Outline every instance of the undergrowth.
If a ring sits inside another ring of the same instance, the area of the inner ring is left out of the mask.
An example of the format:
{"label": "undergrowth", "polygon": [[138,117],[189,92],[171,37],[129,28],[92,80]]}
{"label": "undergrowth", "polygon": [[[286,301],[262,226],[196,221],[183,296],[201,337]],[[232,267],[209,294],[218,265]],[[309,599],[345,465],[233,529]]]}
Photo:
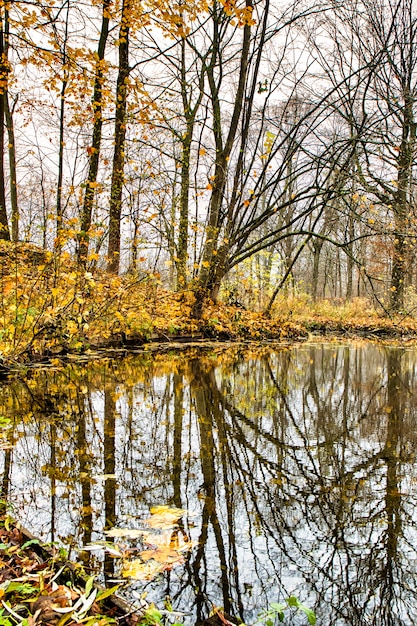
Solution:
{"label": "undergrowth", "polygon": [[378,314],[369,301],[358,298],[348,302],[314,301],[307,295],[277,297],[271,317],[250,310],[236,303],[232,306],[221,303],[206,302],[202,319],[192,319],[191,314],[194,298],[192,290],[175,293],[164,288],[157,276],[147,273],[116,276],[97,270],[93,273],[77,266],[68,253],[57,255],[27,244],[12,244],[0,241],[0,357],[5,367],[63,355],[109,347],[137,346],[153,340],[171,340],[176,337],[240,340],[284,340],[307,337],[309,332],[338,332],[385,333],[397,335],[417,334],[417,322],[410,314],[391,318]]}

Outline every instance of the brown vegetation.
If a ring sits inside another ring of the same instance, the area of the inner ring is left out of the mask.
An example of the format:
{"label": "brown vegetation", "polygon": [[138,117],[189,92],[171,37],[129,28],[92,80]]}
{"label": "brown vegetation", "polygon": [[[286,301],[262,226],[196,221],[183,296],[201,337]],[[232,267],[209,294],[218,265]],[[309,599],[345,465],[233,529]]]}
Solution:
{"label": "brown vegetation", "polygon": [[238,305],[229,305],[207,301],[200,319],[192,318],[194,296],[192,290],[176,293],[169,291],[162,286],[157,275],[147,274],[128,274],[122,277],[114,276],[103,271],[89,272],[78,266],[67,253],[53,254],[32,246],[2,242],[0,250],[0,349],[5,367],[47,358],[55,358],[70,353],[82,353],[110,347],[134,348],[153,341],[194,340],[214,339],[223,340],[282,340],[306,338],[310,332],[319,333],[357,334],[367,336],[413,337],[417,331],[417,322],[411,316],[390,318],[379,315],[364,298],[351,302],[333,304],[326,300],[315,304],[307,295],[277,298],[270,317]]}

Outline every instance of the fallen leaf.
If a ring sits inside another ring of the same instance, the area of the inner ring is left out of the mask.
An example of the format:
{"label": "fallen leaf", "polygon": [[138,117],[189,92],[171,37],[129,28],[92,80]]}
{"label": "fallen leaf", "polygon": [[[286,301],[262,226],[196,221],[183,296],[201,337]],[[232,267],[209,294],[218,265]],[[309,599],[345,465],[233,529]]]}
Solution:
{"label": "fallen leaf", "polygon": [[152,559],[160,563],[165,565],[169,565],[175,563],[182,563],[184,559],[183,555],[176,551],[169,548],[159,548],[151,550],[146,550],[141,552],[140,555],[143,561],[148,561]]}
{"label": "fallen leaf", "polygon": [[144,520],[143,519],[143,523],[150,527],[155,528],[162,530],[171,528],[175,526],[177,521],[186,513],[186,510],[177,508],[171,508],[167,506],[158,506],[150,509],[151,517]]}
{"label": "fallen leaf", "polygon": [[159,533],[148,531],[143,532],[143,539],[144,543],[152,548],[168,548],[183,552],[191,549],[197,543],[190,540],[187,535],[171,529],[172,530],[165,530]]}
{"label": "fallen leaf", "polygon": [[164,565],[152,560],[146,562],[137,559],[124,563],[122,571],[123,578],[132,578],[136,580],[150,580],[156,576],[164,570]]}
{"label": "fallen leaf", "polygon": [[104,531],[107,536],[112,537],[122,537],[137,538],[142,536],[146,531],[140,529],[118,528],[114,528],[107,531]]}

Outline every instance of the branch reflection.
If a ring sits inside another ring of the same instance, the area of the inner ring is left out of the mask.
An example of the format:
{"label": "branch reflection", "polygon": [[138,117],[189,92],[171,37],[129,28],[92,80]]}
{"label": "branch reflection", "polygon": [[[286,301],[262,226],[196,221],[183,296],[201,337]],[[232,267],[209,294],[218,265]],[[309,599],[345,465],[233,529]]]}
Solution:
{"label": "branch reflection", "polygon": [[[251,623],[262,608],[293,593],[314,609],[322,623],[354,626],[412,624],[416,597],[416,481],[415,448],[417,350],[391,347],[325,344],[279,349],[217,351],[212,354],[152,358],[145,356],[81,368],[73,366],[57,371],[36,373],[24,383],[10,383],[2,388],[0,400],[2,415],[13,415],[16,422],[14,450],[4,450],[2,484],[26,524],[41,535],[55,528],[58,538],[79,546],[104,537],[103,531],[113,526],[136,527],[154,505],[166,503],[188,510],[177,531],[198,544],[183,564],[151,581],[133,583],[131,588],[160,603],[169,594],[176,609],[193,612],[190,621],[204,619],[215,604]],[[108,577],[118,576],[118,562],[106,558],[104,566]],[[85,564],[94,568],[97,558],[83,552]]]}

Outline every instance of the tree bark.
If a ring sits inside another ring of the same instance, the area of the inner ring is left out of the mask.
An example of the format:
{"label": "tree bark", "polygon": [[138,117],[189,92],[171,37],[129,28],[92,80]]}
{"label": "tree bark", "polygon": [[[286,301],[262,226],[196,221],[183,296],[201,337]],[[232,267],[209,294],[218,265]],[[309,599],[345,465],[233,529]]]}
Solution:
{"label": "tree bark", "polygon": [[415,152],[416,126],[414,119],[412,94],[407,92],[405,96],[405,104],[403,114],[402,137],[398,155],[397,168],[397,190],[394,200],[395,235],[392,262],[391,287],[391,310],[400,311],[404,306],[405,282],[409,255],[408,242],[409,222],[408,218],[409,208],[408,204],[409,200],[413,161]]}
{"label": "tree bark", "polygon": [[[8,155],[9,163],[10,185],[11,221],[12,241],[17,242],[19,237],[19,214],[17,190],[16,148],[13,117],[9,101],[9,91],[7,86],[4,95],[5,117],[6,126],[8,137]],[[9,12],[5,6],[4,44],[4,52],[6,61],[8,64],[9,36],[9,31],[10,27],[9,20]]]}
{"label": "tree bark", "polygon": [[100,152],[102,135],[103,117],[102,111],[103,103],[103,97],[104,69],[103,65],[105,54],[106,45],[108,37],[110,16],[109,11],[112,0],[103,0],[102,22],[97,52],[97,60],[95,72],[92,106],[93,110],[93,126],[92,139],[89,154],[89,165],[81,214],[78,253],[78,260],[82,265],[86,265],[88,257],[89,235],[89,231],[91,226],[93,206],[98,173]]}
{"label": "tree bark", "polygon": [[122,191],[123,193],[127,113],[127,92],[129,73],[129,17],[131,6],[131,0],[123,0],[121,20],[119,35],[119,52],[118,73],[116,91],[115,131],[114,136],[115,141],[110,195],[109,222],[108,261],[107,267],[108,271],[117,274],[120,267],[121,221]]}
{"label": "tree bark", "polygon": [[1,15],[0,34],[0,239],[10,241],[10,237],[7,213],[6,205],[5,186],[4,155],[5,157],[5,135],[4,131],[5,127],[4,123],[5,119],[5,101],[7,89],[9,68],[5,54],[4,38],[3,19]]}

